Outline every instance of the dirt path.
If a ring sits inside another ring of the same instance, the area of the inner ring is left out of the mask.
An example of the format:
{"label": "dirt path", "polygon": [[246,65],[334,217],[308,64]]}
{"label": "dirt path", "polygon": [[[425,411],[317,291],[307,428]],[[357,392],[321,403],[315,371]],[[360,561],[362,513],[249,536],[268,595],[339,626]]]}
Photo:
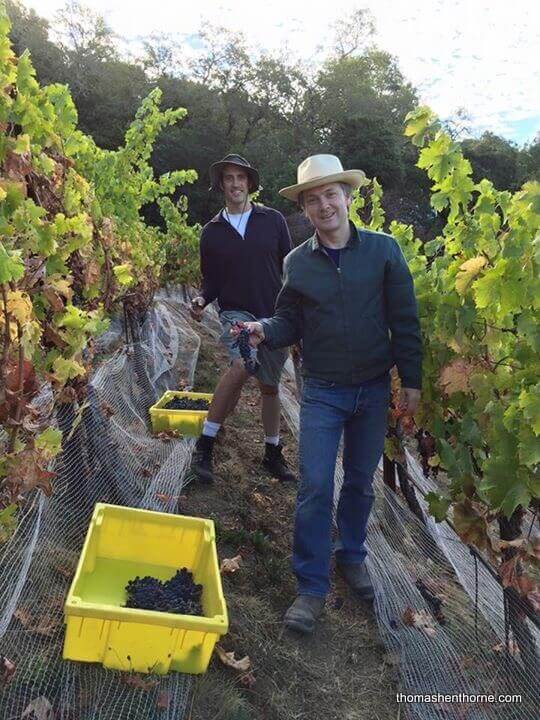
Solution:
{"label": "dirt path", "polygon": [[[334,581],[324,614],[313,637],[303,638],[283,630],[282,617],[295,595],[294,580],[290,569],[291,535],[296,487],[284,485],[270,478],[260,467],[264,446],[258,391],[252,381],[245,389],[234,416],[228,420],[216,447],[216,470],[222,479],[212,487],[190,484],[186,490],[182,510],[187,514],[213,518],[216,524],[219,560],[243,554],[242,569],[223,578],[231,628],[221,644],[226,651],[234,650],[238,659],[248,654],[252,662],[252,676],[241,678],[239,673],[224,666],[214,654],[208,672],[195,680],[190,720],[386,720],[397,717],[396,692],[396,669],[387,656],[379,638],[372,610],[351,598],[341,580]],[[195,381],[195,390],[211,391],[227,361],[219,345],[199,325],[194,327],[203,337]],[[296,471],[296,441],[282,420],[282,434],[286,455]]]}

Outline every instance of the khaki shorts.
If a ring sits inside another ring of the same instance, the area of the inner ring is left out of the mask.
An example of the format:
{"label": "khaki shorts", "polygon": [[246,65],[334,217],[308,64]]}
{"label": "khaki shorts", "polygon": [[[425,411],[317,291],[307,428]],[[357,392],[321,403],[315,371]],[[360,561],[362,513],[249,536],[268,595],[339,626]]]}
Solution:
{"label": "khaki shorts", "polygon": [[[288,356],[288,348],[282,348],[274,350],[270,350],[263,344],[257,348],[256,354],[257,360],[260,365],[255,375],[258,380],[264,384],[275,387],[278,386],[283,368]],[[243,311],[228,310],[222,311],[219,315],[223,331],[220,340],[227,349],[231,362],[241,357],[238,347],[233,347],[236,338],[229,332],[236,321],[250,322],[258,320],[254,316],[247,312]]]}

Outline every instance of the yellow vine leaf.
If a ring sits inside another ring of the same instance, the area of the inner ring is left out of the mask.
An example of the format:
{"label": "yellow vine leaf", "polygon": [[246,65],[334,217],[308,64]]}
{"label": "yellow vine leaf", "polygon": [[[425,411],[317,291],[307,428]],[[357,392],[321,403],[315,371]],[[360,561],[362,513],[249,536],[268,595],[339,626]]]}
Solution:
{"label": "yellow vine leaf", "polygon": [[53,369],[56,380],[61,384],[65,384],[68,379],[74,379],[75,377],[85,375],[86,371],[84,367],[75,360],[58,357],[53,364]]}
{"label": "yellow vine leaf", "polygon": [[468,260],[462,264],[456,277],[455,286],[456,290],[460,295],[464,295],[464,293],[487,263],[487,259],[483,256],[478,256]]}
{"label": "yellow vine leaf", "polygon": [[23,325],[22,332],[21,344],[23,348],[25,357],[30,360],[37,347],[41,338],[42,333],[42,329],[40,325],[37,321],[33,320]]}
{"label": "yellow vine leaf", "polygon": [[28,294],[22,291],[11,291],[7,293],[7,310],[8,314],[22,325],[29,321],[32,317],[33,308],[31,300]]}
{"label": "yellow vine leaf", "polygon": [[48,278],[47,284],[57,292],[64,297],[69,301],[71,301],[73,294],[73,292],[70,281],[71,281],[71,276],[63,277],[59,275],[54,275]]}

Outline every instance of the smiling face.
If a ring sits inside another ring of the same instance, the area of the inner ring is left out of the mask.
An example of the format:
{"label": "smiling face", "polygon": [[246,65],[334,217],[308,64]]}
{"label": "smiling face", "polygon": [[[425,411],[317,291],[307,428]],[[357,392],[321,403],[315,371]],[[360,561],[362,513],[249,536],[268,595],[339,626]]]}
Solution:
{"label": "smiling face", "polygon": [[352,200],[339,183],[334,182],[307,190],[303,192],[302,203],[305,214],[317,231],[323,234],[333,234],[340,231],[345,231],[348,227],[348,209]]}
{"label": "smiling face", "polygon": [[227,207],[231,211],[238,213],[248,209],[249,195],[249,179],[247,173],[236,165],[228,164],[223,169],[221,181]]}

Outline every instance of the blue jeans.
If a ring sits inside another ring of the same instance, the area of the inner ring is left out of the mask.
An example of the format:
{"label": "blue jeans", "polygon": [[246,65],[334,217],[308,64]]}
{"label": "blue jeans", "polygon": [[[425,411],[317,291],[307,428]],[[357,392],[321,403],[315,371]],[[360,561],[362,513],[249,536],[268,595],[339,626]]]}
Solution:
{"label": "blue jeans", "polygon": [[296,507],[293,549],[293,569],[297,579],[299,594],[324,597],[329,589],[329,566],[330,562],[335,468],[340,439],[344,432],[343,466],[344,479],[337,510],[338,541],[335,558],[344,563],[362,563],[366,556],[365,542],[368,517],[374,500],[372,487],[373,475],[383,452],[390,392],[390,376],[385,376],[357,385],[342,385],[314,378],[305,378],[300,413],[299,458],[300,479]]}

